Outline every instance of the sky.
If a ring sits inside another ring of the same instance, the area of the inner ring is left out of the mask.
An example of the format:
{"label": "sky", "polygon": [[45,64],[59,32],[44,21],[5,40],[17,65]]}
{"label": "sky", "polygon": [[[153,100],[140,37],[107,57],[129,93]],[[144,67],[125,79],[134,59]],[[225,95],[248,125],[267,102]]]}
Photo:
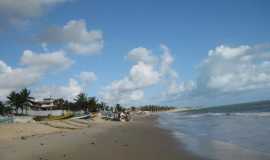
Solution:
{"label": "sky", "polygon": [[72,101],[77,94],[84,92],[91,96],[95,96],[100,100],[112,105],[118,103],[125,105],[138,105],[153,104],[181,106],[209,106],[270,99],[270,2],[266,0],[225,0],[204,0],[173,0],[169,1],[155,0],[118,0],[114,1],[96,0],[87,1],[83,0],[0,0],[0,100],[5,100],[6,96],[13,90],[17,91],[26,87],[32,90],[32,95],[39,99],[50,97],[57,98],[62,97]]}

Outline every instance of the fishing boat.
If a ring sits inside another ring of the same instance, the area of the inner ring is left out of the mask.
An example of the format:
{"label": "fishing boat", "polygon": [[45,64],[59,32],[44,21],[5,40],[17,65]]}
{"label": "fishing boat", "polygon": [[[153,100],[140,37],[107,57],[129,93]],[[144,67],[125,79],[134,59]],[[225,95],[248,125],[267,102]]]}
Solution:
{"label": "fishing boat", "polygon": [[88,114],[78,115],[71,118],[72,119],[88,119],[92,116],[91,115],[90,113],[86,113]]}
{"label": "fishing boat", "polygon": [[73,114],[72,112],[64,112],[64,114],[62,115],[56,116],[52,115],[44,116],[38,116],[34,117],[34,120],[39,121],[50,120],[48,121],[55,120],[61,120],[70,118],[74,115]]}
{"label": "fishing boat", "polygon": [[10,116],[6,117],[0,116],[0,124],[13,123],[14,122],[14,118],[12,117],[8,117]]}
{"label": "fishing boat", "polygon": [[73,115],[73,113],[71,112],[68,112],[64,113],[65,114],[59,116],[55,116],[49,115],[48,118],[50,120],[59,120],[71,118]]}
{"label": "fishing boat", "polygon": [[102,118],[106,120],[117,120],[118,121],[119,120],[119,116],[118,113],[116,113],[109,111],[102,111],[101,114],[102,114]]}

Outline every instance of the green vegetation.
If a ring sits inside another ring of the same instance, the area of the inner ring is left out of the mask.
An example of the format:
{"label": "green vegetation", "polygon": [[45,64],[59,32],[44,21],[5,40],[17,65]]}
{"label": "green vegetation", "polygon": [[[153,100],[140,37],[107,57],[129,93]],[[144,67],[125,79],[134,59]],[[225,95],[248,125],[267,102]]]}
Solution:
{"label": "green vegetation", "polygon": [[174,107],[166,106],[152,105],[148,105],[140,107],[140,110],[145,111],[157,112],[162,111],[166,111],[171,110],[176,108]]}
{"label": "green vegetation", "polygon": [[3,103],[3,102],[0,101],[0,115],[3,115],[5,112],[5,107]]}
{"label": "green vegetation", "polygon": [[[119,104],[114,105],[116,106],[110,106],[108,105],[104,102],[100,101],[95,97],[89,97],[84,93],[79,93],[74,99],[74,101],[69,101],[62,98],[56,99],[53,102],[53,103],[55,107],[52,109],[60,109],[65,110],[76,111],[83,110],[89,112],[96,112],[104,110],[107,111],[123,112],[127,110],[127,107],[122,106]],[[15,111],[16,114],[27,114],[27,112],[28,108],[32,107],[34,103],[34,98],[30,96],[31,94],[30,90],[29,90],[25,88],[18,92],[12,91],[7,97],[7,101],[4,105],[4,103],[0,101],[0,114],[3,115]],[[162,106],[152,105],[149,105],[140,107],[137,108],[133,107],[129,108],[133,111],[137,110],[157,112],[158,111],[164,111],[174,109],[174,107]],[[18,113],[20,109],[21,113]]]}
{"label": "green vegetation", "polygon": [[99,104],[96,98],[94,97],[86,97],[88,96],[84,93],[80,93],[74,100],[75,102],[70,109],[73,110],[83,110],[91,112],[96,112],[99,108],[104,107],[102,106],[106,103]]}
{"label": "green vegetation", "polygon": [[116,112],[124,112],[125,110],[126,109],[119,104],[116,104],[115,109]]}
{"label": "green vegetation", "polygon": [[60,99],[55,99],[53,103],[56,107],[57,105],[59,109],[64,109],[65,107],[65,100],[62,98],[58,98]]}
{"label": "green vegetation", "polygon": [[[74,102],[69,101],[62,98],[56,99],[52,102],[56,107],[53,109],[58,109],[76,111],[82,110],[90,112],[96,112],[102,110],[111,110],[112,108],[105,103],[103,102],[98,102],[98,100],[94,97],[89,97],[84,93],[80,93],[75,97]],[[7,102],[5,105],[4,103],[0,101],[0,114],[3,115],[15,111],[16,114],[20,114],[20,115],[25,114],[27,114],[27,110],[32,106],[34,98],[30,96],[31,92],[27,89],[25,88],[18,92],[12,91],[7,97]],[[118,107],[119,110],[122,110],[122,108],[119,109],[119,105]],[[19,113],[19,109],[21,112]]]}
{"label": "green vegetation", "polygon": [[8,105],[5,105],[1,100],[0,102],[0,115],[10,114],[11,113],[13,109]]}
{"label": "green vegetation", "polygon": [[21,111],[21,114],[23,114],[25,110],[26,112],[31,105],[31,103],[34,98],[32,97],[30,97],[31,91],[25,88],[23,89],[19,92],[18,93],[14,91],[10,93],[11,94],[7,97],[8,101],[7,100],[8,104],[12,107],[15,107],[16,114],[18,114],[18,109],[22,110]]}
{"label": "green vegetation", "polygon": [[88,98],[85,93],[81,93],[78,95],[77,96],[74,100],[78,110],[82,110],[80,109],[84,110],[87,110],[88,106]]}

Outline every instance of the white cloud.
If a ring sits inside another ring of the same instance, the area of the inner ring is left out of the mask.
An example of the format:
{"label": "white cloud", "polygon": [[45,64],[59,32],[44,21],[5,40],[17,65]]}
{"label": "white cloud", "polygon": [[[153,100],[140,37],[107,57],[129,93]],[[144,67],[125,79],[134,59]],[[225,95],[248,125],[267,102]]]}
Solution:
{"label": "white cloud", "polygon": [[[154,85],[164,85],[165,89],[159,95],[158,102],[164,101],[169,102],[178,100],[178,103],[185,102],[196,104],[203,103],[210,103],[209,99],[221,100],[220,102],[234,97],[237,93],[248,96],[248,93],[252,92],[252,96],[256,98],[253,91],[257,91],[259,97],[262,90],[265,94],[265,89],[270,89],[270,47],[266,45],[249,46],[245,45],[233,47],[222,45],[215,48],[208,52],[208,57],[202,61],[198,68],[198,78],[194,80],[182,81],[179,77],[176,71],[172,67],[174,59],[169,48],[165,45],[161,45],[163,52],[159,58],[153,54],[151,50],[141,47],[131,50],[128,54],[128,58],[136,62],[131,68],[128,75],[121,79],[113,82],[108,86],[103,89],[101,95],[104,100],[113,103],[123,103],[127,104],[138,101],[142,101],[144,98],[144,93],[147,88]],[[152,59],[156,59],[156,63],[152,63]],[[151,103],[155,103],[153,100]]]}
{"label": "white cloud", "polygon": [[68,0],[1,0],[0,3],[0,26],[7,28],[9,25],[14,26],[21,25],[26,23],[33,18],[40,16],[46,10],[50,7],[60,3],[66,2]]}
{"label": "white cloud", "polygon": [[152,51],[146,48],[140,47],[136,48],[135,48],[131,50],[128,54],[128,58],[131,60],[135,61],[136,62],[140,61],[145,63],[148,64],[152,64],[156,63],[157,60],[155,56],[153,54],[152,56]]}
{"label": "white cloud", "polygon": [[21,60],[22,65],[23,64],[44,72],[50,70],[56,71],[68,68],[73,62],[73,61],[66,57],[65,58],[65,54],[63,51],[59,51],[48,53],[36,53],[30,50],[25,50],[23,53]]}
{"label": "white cloud", "polygon": [[86,92],[86,90],[90,85],[91,83],[97,79],[97,77],[95,73],[93,72],[88,72],[84,71],[79,74],[80,75],[75,76],[76,78],[77,79],[71,78],[69,79],[69,83],[66,85],[44,85],[40,87],[35,88],[33,95],[39,99],[41,99],[50,97],[57,98],[62,98],[73,101],[74,99],[79,93]]}
{"label": "white cloud", "polygon": [[248,53],[248,51],[252,48],[248,47],[250,46],[244,45],[237,47],[229,47],[222,45],[221,45],[217,47],[213,50],[210,50],[208,54],[208,56],[220,56],[226,59],[229,59],[237,57],[242,56]]}
{"label": "white cloud", "polygon": [[123,78],[123,79],[116,81],[114,81],[101,92],[101,95],[104,101],[111,103],[127,103],[143,99],[144,95],[143,89],[151,86],[159,82],[159,74],[158,72],[154,70],[153,66],[150,65],[140,61],[131,68],[128,76]]}
{"label": "white cloud", "polygon": [[84,89],[86,89],[92,82],[97,80],[97,77],[95,73],[93,72],[86,72],[84,71],[83,73],[82,71],[78,77],[80,80]]}
{"label": "white cloud", "polygon": [[246,46],[240,46],[236,47],[224,46],[222,45],[213,50],[209,50],[209,55],[200,66],[199,70],[200,74],[199,80],[202,87],[208,89],[213,90],[216,92],[231,92],[264,88],[270,86],[270,65],[269,48],[256,47]]}
{"label": "white cloud", "polygon": [[[173,59],[168,48],[164,47],[164,53],[161,57],[161,73],[164,81],[168,88],[168,90],[162,94],[161,101],[162,102],[178,104],[213,105],[227,103],[234,103],[242,101],[240,100],[246,101],[258,100],[262,97],[266,98],[265,92],[270,89],[270,49],[269,45],[260,45],[252,46],[244,45],[232,47],[230,46],[222,45],[215,48],[216,49],[209,50],[208,57],[204,59],[198,68],[198,75],[197,79],[185,82],[183,81],[178,82],[179,80],[177,77],[173,76],[175,71],[171,67]],[[164,78],[164,74],[166,77],[170,78]]]}
{"label": "white cloud", "polygon": [[108,86],[103,89],[100,94],[101,94],[102,101],[103,100],[108,103],[114,104],[119,103],[124,104],[143,99],[144,95],[143,89],[136,87],[136,85],[126,77],[122,79],[117,81],[114,81]]}
{"label": "white cloud", "polygon": [[13,69],[4,62],[0,60],[0,74],[7,73],[7,72],[11,72],[12,70]]}
{"label": "white cloud", "polygon": [[174,98],[179,96],[184,95],[189,92],[190,92],[196,88],[196,84],[193,81],[183,82],[180,80],[179,79],[178,73],[172,68],[172,65],[174,61],[174,59],[169,48],[166,45],[162,44],[161,47],[163,51],[163,53],[161,56],[160,61],[161,59],[160,66],[160,72],[163,78],[166,88],[167,89],[163,91],[161,95],[161,99],[165,101],[165,100],[174,99]]}
{"label": "white cloud", "polygon": [[71,78],[69,81],[68,85],[64,86],[43,86],[38,88],[34,90],[33,94],[36,98],[41,99],[50,97],[57,98],[64,98],[64,99],[72,101],[79,93],[83,92],[83,89],[79,83],[75,79]]}
{"label": "white cloud", "polygon": [[157,84],[160,80],[160,74],[155,65],[157,58],[152,55],[152,51],[142,47],[137,47],[139,48],[132,49],[128,54],[128,58],[136,62],[131,68],[129,72],[129,75],[120,80],[116,81],[114,81],[108,86],[103,89],[101,93],[100,93],[103,100],[110,103],[124,103],[124,104],[136,101],[141,100],[144,98],[144,89],[153,85]]}
{"label": "white cloud", "polygon": [[0,97],[5,96],[10,92],[10,91],[29,86],[29,85],[33,84],[39,80],[41,76],[41,73],[37,72],[31,68],[16,68],[4,73],[0,73]]}
{"label": "white cloud", "polygon": [[174,59],[171,54],[170,50],[166,45],[162,44],[161,47],[163,51],[163,53],[161,57],[161,64],[160,71],[163,76],[169,76],[174,79],[178,77],[178,75],[174,69],[172,69],[171,65],[173,64],[174,60]]}
{"label": "white cloud", "polygon": [[65,24],[62,28],[52,28],[50,29],[46,32],[39,36],[39,40],[43,43],[55,43],[64,44],[65,48],[71,52],[71,53],[85,55],[90,55],[99,53],[103,48],[104,41],[103,38],[103,34],[101,31],[97,30],[89,30],[88,31],[86,22],[83,20],[71,20]]}
{"label": "white cloud", "polygon": [[183,82],[179,84],[175,81],[171,81],[169,84],[168,89],[168,91],[164,93],[166,94],[163,96],[166,96],[168,98],[172,96],[178,95],[185,94],[189,92],[190,92],[196,88],[196,84],[193,81]]}
{"label": "white cloud", "polygon": [[[215,105],[227,103],[235,103],[243,101],[247,101],[258,100],[266,98],[265,91],[270,89],[270,47],[266,45],[249,46],[245,45],[232,47],[230,46],[221,45],[213,49],[208,52],[208,57],[204,59],[198,68],[198,78],[190,83],[189,87],[183,87],[186,85],[176,85],[171,83],[168,94],[172,94],[176,93],[173,100],[177,104],[181,103],[197,105]],[[170,96],[166,96],[167,100],[174,97]],[[183,84],[187,84],[187,82],[183,82]]]}
{"label": "white cloud", "polygon": [[154,70],[154,67],[152,65],[146,64],[145,63],[140,61],[136,65],[132,66],[132,67],[129,74],[129,80],[133,82],[135,85],[136,86],[140,88],[143,87],[152,85],[156,83],[160,80],[160,76],[158,72]]}
{"label": "white cloud", "polygon": [[37,54],[29,50],[25,50],[21,58],[21,62],[24,66],[23,67],[13,68],[7,65],[7,64],[0,60],[0,95],[1,99],[8,94],[9,94],[9,92],[13,90],[17,90],[26,87],[28,87],[39,81],[42,77],[42,76],[48,72],[54,72],[60,69],[60,70],[68,68],[72,63],[72,61],[63,55],[65,54],[61,52],[43,53]]}
{"label": "white cloud", "polygon": [[190,84],[177,84],[176,81],[178,76],[176,72],[170,67],[173,62],[173,58],[170,53],[170,50],[165,45],[161,45],[163,52],[162,56],[160,57],[153,55],[151,50],[141,47],[136,48],[131,50],[128,54],[128,58],[136,62],[131,68],[128,75],[122,79],[117,81],[113,81],[110,85],[106,87],[102,90],[101,95],[104,101],[111,103],[123,103],[125,104],[143,100],[144,96],[144,90],[151,86],[159,84],[163,81],[165,81],[169,91],[166,91],[166,96],[174,94],[181,92],[185,89],[186,90],[190,90]]}

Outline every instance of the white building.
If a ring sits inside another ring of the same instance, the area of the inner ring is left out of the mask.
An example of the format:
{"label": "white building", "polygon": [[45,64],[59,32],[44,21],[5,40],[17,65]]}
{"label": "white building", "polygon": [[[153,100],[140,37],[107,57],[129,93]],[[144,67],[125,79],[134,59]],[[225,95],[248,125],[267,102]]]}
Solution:
{"label": "white building", "polygon": [[54,99],[50,98],[46,98],[40,101],[34,101],[32,107],[33,110],[50,110],[56,108],[54,107],[58,107],[53,103],[54,101]]}

